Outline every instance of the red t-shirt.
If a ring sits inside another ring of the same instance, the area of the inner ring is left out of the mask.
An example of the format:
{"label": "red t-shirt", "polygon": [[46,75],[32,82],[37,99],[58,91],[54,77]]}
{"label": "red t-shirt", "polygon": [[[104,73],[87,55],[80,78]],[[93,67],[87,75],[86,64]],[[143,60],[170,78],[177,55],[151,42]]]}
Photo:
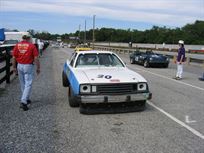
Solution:
{"label": "red t-shirt", "polygon": [[34,60],[34,57],[37,57],[39,53],[38,52],[34,44],[31,43],[26,41],[22,41],[18,43],[17,43],[13,50],[13,55],[16,59],[17,62],[21,64],[32,64]]}

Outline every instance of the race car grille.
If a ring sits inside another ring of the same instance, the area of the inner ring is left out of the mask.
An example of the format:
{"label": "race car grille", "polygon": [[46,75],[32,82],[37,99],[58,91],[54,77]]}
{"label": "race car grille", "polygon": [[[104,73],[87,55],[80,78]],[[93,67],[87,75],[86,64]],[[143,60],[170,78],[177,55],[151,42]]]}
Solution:
{"label": "race car grille", "polygon": [[105,85],[98,85],[97,88],[97,93],[100,94],[123,94],[132,93],[137,90],[137,84],[107,84]]}

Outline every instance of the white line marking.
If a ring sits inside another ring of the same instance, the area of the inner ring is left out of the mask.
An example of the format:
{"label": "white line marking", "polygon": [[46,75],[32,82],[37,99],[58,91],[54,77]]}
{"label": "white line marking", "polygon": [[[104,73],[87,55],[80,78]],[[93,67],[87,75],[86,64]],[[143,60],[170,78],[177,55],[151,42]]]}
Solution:
{"label": "white line marking", "polygon": [[[135,69],[139,69],[138,70],[146,72],[160,77],[163,78],[173,81],[178,83],[192,87],[200,90],[204,91],[204,88],[199,87],[183,82],[181,82],[181,81],[170,78],[167,77],[162,75],[158,74],[145,70],[139,68],[135,68]],[[131,67],[131,69],[132,69],[132,68]]]}
{"label": "white line marking", "polygon": [[185,122],[188,123],[195,123],[196,121],[195,120],[191,120],[190,121],[189,116],[185,116]]}
{"label": "white line marking", "polygon": [[149,101],[147,101],[147,103],[159,111],[164,114],[171,119],[185,128],[191,132],[195,135],[199,137],[204,140],[204,135],[199,132],[196,130],[192,128],[183,122],[179,120],[170,114],[166,112],[162,109],[158,107]]}

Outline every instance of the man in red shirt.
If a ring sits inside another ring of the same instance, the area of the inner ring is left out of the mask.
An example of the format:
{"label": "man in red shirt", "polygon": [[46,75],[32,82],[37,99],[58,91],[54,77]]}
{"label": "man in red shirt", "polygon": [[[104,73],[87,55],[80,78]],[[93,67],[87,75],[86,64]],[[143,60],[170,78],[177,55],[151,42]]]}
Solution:
{"label": "man in red shirt", "polygon": [[[31,91],[32,84],[34,75],[34,63],[35,63],[37,67],[36,71],[38,75],[40,72],[40,63],[38,57],[38,52],[34,44],[30,43],[30,36],[26,35],[25,35],[21,38],[23,39],[21,42],[17,43],[13,50],[13,71],[16,73],[18,70],[18,74],[21,87],[22,94],[21,99],[21,105],[20,107],[25,111],[29,110],[28,109],[27,104],[31,103],[30,99],[29,99]],[[17,68],[16,70],[16,62],[18,63]]]}

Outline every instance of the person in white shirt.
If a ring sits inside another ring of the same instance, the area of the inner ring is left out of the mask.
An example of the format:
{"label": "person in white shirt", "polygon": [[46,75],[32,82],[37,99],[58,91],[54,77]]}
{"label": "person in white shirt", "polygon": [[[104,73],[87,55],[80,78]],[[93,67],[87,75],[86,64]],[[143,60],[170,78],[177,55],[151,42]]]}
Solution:
{"label": "person in white shirt", "polygon": [[44,44],[41,39],[40,41],[39,39],[38,44],[38,49],[40,53],[40,56],[42,56],[43,46],[44,48]]}

